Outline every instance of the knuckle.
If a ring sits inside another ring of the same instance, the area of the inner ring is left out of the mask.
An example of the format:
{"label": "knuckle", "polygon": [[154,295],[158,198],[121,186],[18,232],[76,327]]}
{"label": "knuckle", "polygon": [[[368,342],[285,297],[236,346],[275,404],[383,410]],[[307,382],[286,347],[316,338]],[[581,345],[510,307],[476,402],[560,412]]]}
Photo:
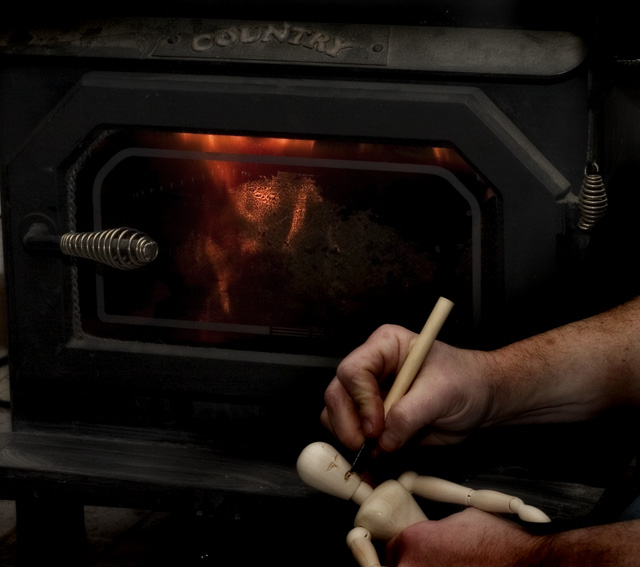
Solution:
{"label": "knuckle", "polygon": [[332,381],[326,389],[324,393],[324,402],[327,407],[333,407],[338,401],[342,397],[340,390],[339,385]]}
{"label": "knuckle", "polygon": [[395,338],[396,335],[399,328],[397,325],[387,323],[382,325],[375,329],[371,335],[370,340],[389,340]]}

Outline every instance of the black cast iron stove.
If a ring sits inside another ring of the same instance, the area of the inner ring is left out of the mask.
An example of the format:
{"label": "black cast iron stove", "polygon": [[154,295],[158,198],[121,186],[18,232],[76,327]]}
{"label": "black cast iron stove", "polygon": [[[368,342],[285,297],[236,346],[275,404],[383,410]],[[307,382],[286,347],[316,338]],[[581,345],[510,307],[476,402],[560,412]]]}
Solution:
{"label": "black cast iron stove", "polygon": [[[339,359],[382,323],[393,322],[418,330],[439,294],[457,303],[441,338],[465,346],[489,348],[596,310],[629,294],[633,286],[620,253],[602,252],[624,229],[608,216],[624,215],[629,199],[616,177],[621,160],[613,130],[625,102],[611,95],[614,58],[593,48],[585,31],[537,25],[456,25],[454,10],[444,24],[413,17],[390,23],[376,9],[363,21],[253,17],[227,6],[222,18],[199,5],[199,17],[109,18],[49,23],[19,22],[0,31],[0,104],[4,245],[9,308],[13,431],[3,437],[0,455],[3,494],[18,502],[21,552],[27,565],[81,537],[83,504],[171,509],[226,518],[217,555],[238,563],[253,561],[256,551],[235,545],[234,518],[259,526],[260,556],[272,555],[282,533],[302,535],[319,529],[328,548],[317,556],[318,565],[341,552],[351,513],[301,484],[293,467],[302,446],[325,435],[318,425],[323,392]],[[448,467],[464,480],[476,471],[472,459],[453,460]],[[273,558],[283,564],[298,563],[302,550],[293,545]],[[625,278],[624,286],[582,277],[604,271]],[[318,517],[343,509],[330,534]]]}

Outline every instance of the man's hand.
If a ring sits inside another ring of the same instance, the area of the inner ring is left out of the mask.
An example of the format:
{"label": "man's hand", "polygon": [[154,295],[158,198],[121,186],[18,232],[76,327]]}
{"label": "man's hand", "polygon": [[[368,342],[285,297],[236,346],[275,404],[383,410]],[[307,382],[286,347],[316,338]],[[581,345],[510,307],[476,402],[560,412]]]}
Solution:
{"label": "man's hand", "polygon": [[344,359],[326,391],[322,422],[348,449],[357,450],[366,438],[379,438],[379,447],[385,451],[394,451],[414,436],[419,439],[426,435],[429,444],[451,443],[461,439],[474,428],[502,424],[565,422],[588,419],[608,408],[622,404],[640,406],[640,349],[636,343],[640,332],[640,297],[608,312],[549,331],[489,352],[461,349],[436,341],[409,391],[391,407],[385,420],[380,384],[399,371],[417,335],[401,327],[386,324],[375,331],[367,341]]}
{"label": "man's hand", "polygon": [[457,349],[436,341],[430,353],[407,394],[393,405],[385,419],[383,407],[383,396],[378,382],[394,376],[400,369],[417,335],[401,327],[386,324],[376,330],[367,341],[342,361],[337,370],[336,377],[328,387],[325,394],[326,407],[322,415],[322,422],[348,449],[357,450],[366,438],[379,438],[380,447],[386,451],[396,450],[419,432],[432,444],[450,443],[462,439],[468,431],[480,425],[485,418],[491,406],[492,387],[477,371],[480,361],[487,354],[477,351]]}
{"label": "man's hand", "polygon": [[413,524],[387,543],[386,567],[507,567],[544,566],[553,567],[636,567],[640,561],[640,519],[566,531],[548,535],[533,535],[515,523],[475,509],[471,508],[438,521],[429,521]]}
{"label": "man's hand", "polygon": [[531,535],[518,525],[510,521],[476,509],[470,508],[460,513],[452,515],[442,520],[421,522],[407,528],[387,544],[387,560],[385,564],[389,567],[489,567],[509,567],[541,564],[535,561],[540,559],[540,547],[544,545],[546,536]]}

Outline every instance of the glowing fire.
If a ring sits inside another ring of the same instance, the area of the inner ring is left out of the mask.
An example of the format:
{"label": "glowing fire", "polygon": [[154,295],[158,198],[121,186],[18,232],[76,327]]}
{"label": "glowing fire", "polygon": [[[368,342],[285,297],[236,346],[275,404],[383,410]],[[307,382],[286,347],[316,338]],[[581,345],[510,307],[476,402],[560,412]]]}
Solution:
{"label": "glowing fire", "polygon": [[[446,167],[468,167],[455,151],[447,148],[398,148],[390,151],[388,146],[365,143],[327,143],[311,140],[181,133],[176,135],[179,149],[216,154],[215,159],[199,161],[208,182],[196,198],[200,200],[200,209],[177,256],[178,269],[190,289],[207,289],[206,300],[194,317],[203,320],[232,320],[237,314],[238,302],[257,301],[253,314],[260,310],[261,297],[268,295],[262,288],[261,274],[281,272],[283,282],[288,277],[285,263],[300,264],[300,258],[310,259],[307,250],[321,241],[336,254],[341,253],[337,225],[313,240],[305,229],[316,216],[335,219],[335,211],[324,200],[314,172],[298,168],[278,167],[276,158],[268,167],[250,156],[282,156],[302,158],[321,158],[437,164]],[[246,288],[256,286],[255,300],[246,293],[239,300],[238,281]],[[363,233],[358,236],[360,242],[367,237],[367,221],[364,217],[355,223]],[[363,273],[353,271],[352,279],[367,279],[365,259],[360,257]],[[324,261],[317,252],[311,263]],[[303,278],[305,273],[302,267],[294,277]],[[247,305],[242,305],[243,312],[247,311]]]}
{"label": "glowing fire", "polygon": [[[256,164],[217,160],[202,161],[216,190],[222,193],[215,200],[223,206],[198,217],[199,226],[193,226],[192,237],[186,245],[196,254],[196,263],[200,266],[211,266],[215,275],[208,283],[212,291],[209,301],[218,305],[208,305],[208,312],[220,311],[225,315],[232,315],[232,296],[235,283],[251,264],[251,260],[271,248],[277,249],[280,254],[287,254],[294,246],[294,241],[304,225],[309,205],[322,201],[312,178],[279,172],[275,175],[256,175]],[[180,133],[178,137],[183,148],[219,154],[248,155],[309,155],[313,150],[314,142],[307,140],[204,135]],[[183,266],[180,272],[199,279],[201,272],[191,266]],[[193,253],[180,255],[185,258],[194,258]]]}

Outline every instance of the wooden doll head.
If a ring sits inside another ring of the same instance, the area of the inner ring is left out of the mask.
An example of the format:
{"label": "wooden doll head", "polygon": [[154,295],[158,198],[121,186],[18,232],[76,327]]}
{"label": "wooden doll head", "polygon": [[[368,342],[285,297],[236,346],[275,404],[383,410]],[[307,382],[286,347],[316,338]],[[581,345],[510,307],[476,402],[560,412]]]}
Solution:
{"label": "wooden doll head", "polygon": [[323,442],[316,442],[307,446],[301,453],[297,462],[297,470],[300,477],[305,483],[321,491],[345,500],[351,499],[360,505],[371,494],[372,488],[362,480],[358,474],[350,472],[350,463],[332,446]]}

